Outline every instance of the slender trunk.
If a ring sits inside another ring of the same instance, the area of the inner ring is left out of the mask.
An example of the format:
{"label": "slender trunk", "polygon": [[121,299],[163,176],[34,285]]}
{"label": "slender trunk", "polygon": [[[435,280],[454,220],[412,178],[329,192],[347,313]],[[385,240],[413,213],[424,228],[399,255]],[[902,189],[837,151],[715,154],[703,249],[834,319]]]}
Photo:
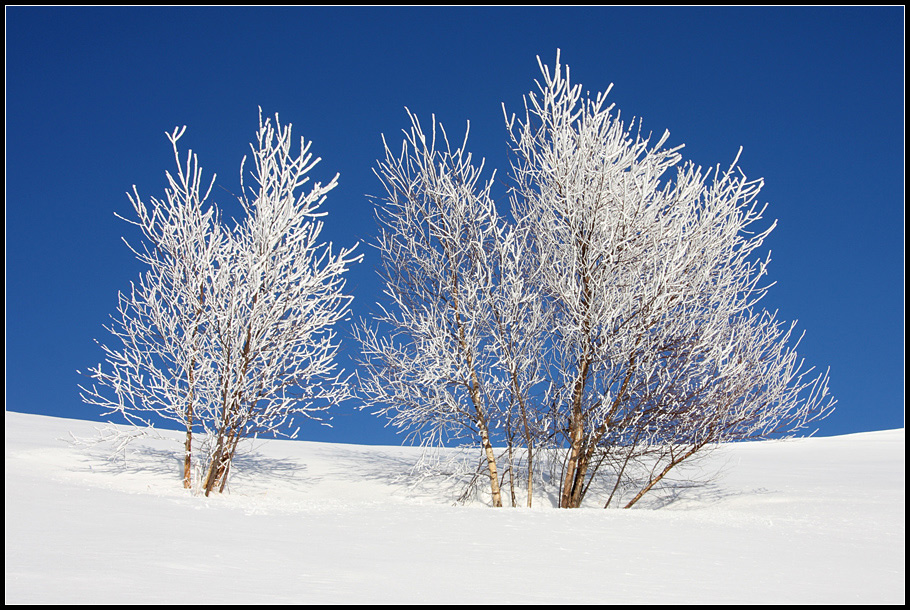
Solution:
{"label": "slender trunk", "polygon": [[581,404],[588,374],[589,360],[585,354],[580,365],[580,372],[573,389],[572,406],[572,416],[569,431],[569,452],[566,472],[563,483],[559,507],[564,508],[574,508],[573,501],[573,494],[576,483],[576,476],[580,460],[583,456],[584,420]]}
{"label": "slender trunk", "polygon": [[205,496],[208,497],[215,483],[216,476],[221,463],[223,450],[223,435],[219,433],[215,451],[210,462],[203,487]]}
{"label": "slender trunk", "polygon": [[487,460],[491,487],[492,501],[494,507],[502,507],[502,500],[495,454],[493,449],[485,416],[480,399],[479,392],[476,385],[471,389],[471,396],[478,417],[477,421],[481,436],[483,450]]}
{"label": "slender trunk", "polygon": [[588,450],[582,448],[579,455],[574,479],[569,497],[569,503],[568,507],[572,508],[576,508],[580,507],[584,494],[586,490],[585,481],[590,460],[590,454]]}
{"label": "slender trunk", "polygon": [[[224,489],[230,464],[242,431],[242,425],[235,421],[241,399],[241,392],[243,381],[246,377],[251,358],[252,346],[252,325],[247,325],[245,340],[240,356],[242,364],[236,383],[237,387],[232,390],[230,398],[227,377],[227,370],[223,373],[225,377],[222,386],[222,429],[220,430],[215,455],[209,468],[205,484],[205,495],[208,496],[217,484],[221,493]],[[254,308],[258,300],[258,293],[251,299]]]}
{"label": "slender trunk", "polygon": [[192,417],[191,414],[187,424],[185,446],[184,468],[183,479],[183,485],[186,490],[192,487],[191,461],[192,441]]}
{"label": "slender trunk", "polygon": [[228,440],[220,458],[218,466],[213,477],[212,490],[218,488],[218,493],[222,493],[223,491],[227,471],[229,468],[231,457],[231,448],[233,444],[233,440]]}
{"label": "slender trunk", "polygon": [[531,437],[526,407],[524,398],[521,392],[517,377],[517,371],[513,368],[511,375],[512,387],[512,391],[519,405],[520,413],[522,420],[524,438],[527,448],[528,457],[527,494],[527,505],[530,509],[532,502],[533,445],[533,441]]}
{"label": "slender trunk", "polygon": [[208,468],[204,484],[204,491],[206,498],[211,493],[224,469],[223,467],[226,456],[226,452],[231,443],[234,425],[231,421],[230,415],[231,411],[228,406],[225,397],[222,409],[222,419],[221,426],[218,432],[217,440],[215,450]]}
{"label": "slender trunk", "polygon": [[495,455],[492,447],[481,395],[480,382],[476,372],[472,350],[468,345],[460,309],[457,271],[452,269],[452,304],[458,335],[459,348],[465,358],[470,377],[467,384],[469,394],[477,415],[476,423],[480,432],[484,453],[487,459],[493,505],[495,507],[502,507],[501,493]]}
{"label": "slender trunk", "polygon": [[502,501],[495,456],[485,421],[481,421],[480,432],[481,430],[482,444],[487,460],[491,485],[492,501],[494,507],[502,507]]}
{"label": "slender trunk", "polygon": [[[473,366],[473,359],[468,351],[467,361],[471,377],[470,384],[468,388],[470,397],[475,409],[478,427],[481,435],[482,445],[488,464],[493,505],[495,507],[502,507],[501,493],[495,455],[491,442],[480,390],[480,383]],[[462,345],[464,346],[463,333],[462,335]]]}
{"label": "slender trunk", "polygon": [[237,447],[242,436],[242,425],[235,421],[230,423],[224,422],[223,427],[219,434],[216,450],[208,470],[204,487],[206,497],[217,487],[220,494],[224,491],[231,464],[236,452]]}
{"label": "slender trunk", "polygon": [[532,477],[533,473],[532,468],[533,464],[532,457],[532,451],[529,440],[528,451],[528,457],[527,490],[527,507],[530,508],[532,507],[532,496],[533,486]]}
{"label": "slender trunk", "polygon": [[231,467],[235,456],[237,447],[242,436],[239,431],[234,436],[230,451],[227,457],[223,462],[223,468],[220,479],[219,493],[223,493],[225,488],[229,473]]}
{"label": "slender trunk", "polygon": [[183,481],[184,489],[192,488],[192,429],[194,422],[195,376],[196,357],[195,353],[198,348],[198,337],[200,333],[200,326],[205,304],[205,283],[203,282],[200,287],[197,299],[198,304],[195,311],[195,322],[192,335],[192,347],[194,354],[191,360],[188,372],[189,388],[189,393],[186,422],[186,432]]}
{"label": "slender trunk", "polygon": [[487,459],[491,488],[493,507],[502,507],[501,493],[495,455],[491,442],[479,388],[479,381],[473,369],[473,362],[469,355],[468,360],[471,371],[471,385],[469,388],[469,393],[477,414],[477,421],[479,430],[481,434],[482,446]]}
{"label": "slender trunk", "polygon": [[696,445],[680,457],[674,460],[671,456],[671,461],[656,478],[653,478],[624,508],[630,508],[638,501],[663,478],[677,465],[692,455],[701,448],[702,445]]}
{"label": "slender trunk", "polygon": [[516,508],[517,504],[515,489],[514,476],[514,454],[513,450],[514,438],[511,421],[511,409],[507,418],[506,427],[508,432],[507,437],[508,471],[511,506]]}
{"label": "slender trunk", "polygon": [[193,408],[194,398],[194,374],[195,358],[193,358],[190,365],[189,376],[189,395],[186,420],[186,432],[184,461],[183,484],[184,488],[188,489],[192,487],[191,473],[192,439],[193,416],[194,416]]}
{"label": "slender trunk", "polygon": [[577,508],[580,501],[580,494],[587,463],[584,444],[584,427],[585,419],[582,407],[590,366],[593,359],[592,355],[590,307],[592,302],[590,268],[588,259],[589,237],[582,235],[576,237],[579,250],[579,268],[581,284],[581,305],[582,309],[581,324],[583,348],[579,365],[579,373],[576,379],[572,397],[572,415],[569,431],[569,457],[560,502],[561,508]]}
{"label": "slender trunk", "polygon": [[218,433],[215,449],[208,467],[203,487],[205,496],[208,497],[215,484],[221,465],[225,448],[225,437],[230,431],[230,399],[228,395],[228,381],[227,372],[223,372],[222,391],[221,404],[222,402],[221,419],[221,423]]}
{"label": "slender trunk", "polygon": [[[577,461],[576,471],[571,490],[568,507],[575,508],[580,506],[588,487],[590,481],[586,484],[587,471],[599,443],[609,428],[609,423],[619,407],[626,393],[634,371],[636,358],[634,354],[630,359],[630,363],[619,392],[613,402],[605,420],[589,437],[585,447],[581,449]],[[596,466],[590,477],[596,473]]]}

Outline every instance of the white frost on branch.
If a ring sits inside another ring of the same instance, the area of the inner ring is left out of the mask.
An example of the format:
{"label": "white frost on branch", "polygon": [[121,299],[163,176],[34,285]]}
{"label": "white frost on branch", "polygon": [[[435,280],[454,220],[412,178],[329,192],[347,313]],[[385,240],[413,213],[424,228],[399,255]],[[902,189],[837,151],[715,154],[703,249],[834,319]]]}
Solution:
{"label": "white frost on branch", "polygon": [[319,243],[325,197],[337,184],[337,175],[327,184],[308,185],[308,173],[320,161],[309,152],[310,144],[301,138],[299,153],[292,153],[291,127],[262,118],[261,108],[256,144],[251,146],[253,158],[252,186],[243,185],[243,162],[241,168],[243,221],[232,228],[224,227],[216,206],[208,201],[215,177],[202,195],[202,171],[190,150],[183,165],[176,145],[186,128],[168,134],[177,163],[177,177],[169,174],[165,201],[152,197],[148,206],[134,189],[130,197],[137,219],[128,221],[143,230],[143,247],[131,249],[148,268],[128,294],[119,294],[118,314],[108,329],[116,347],[102,345],[107,361],[87,371],[97,385],[81,388],[84,401],[121,415],[132,424],[148,426],[152,415],[179,422],[186,430],[184,485],[206,492],[224,489],[239,442],[262,433],[289,435],[295,415],[313,418],[350,395],[348,377],[334,363],[339,344],[333,327],[348,316],[351,297],[343,294],[345,270],[360,258],[351,247],[334,253],[330,244]]}
{"label": "white frost on branch", "polygon": [[[625,124],[606,102],[607,92],[585,97],[558,58],[552,71],[539,60],[542,78],[526,98],[524,118],[505,115],[513,149],[511,223],[497,214],[488,182],[482,184],[464,143],[453,152],[441,128],[443,146],[438,151],[435,121],[429,139],[413,115],[400,155],[387,151],[376,172],[386,189],[379,246],[389,301],[372,324],[364,323],[357,334],[365,351],[361,385],[370,405],[394,425],[433,440],[461,435],[477,438],[484,449],[494,505],[501,505],[493,440],[505,442],[512,500],[515,505],[513,468],[525,458],[529,501],[535,447],[547,454],[561,507],[579,507],[596,476],[607,479],[607,506],[617,490],[635,488],[629,507],[681,462],[723,441],[790,436],[831,411],[827,373],[813,377],[797,357],[792,328],[758,306],[770,285],[765,278],[770,257],[759,253],[774,225],[756,229],[766,208],[756,202],[763,180],[750,180],[738,169],[739,153],[727,170],[682,163],[681,146],[666,147],[669,132],[656,139],[642,134],[640,123]],[[629,475],[650,463],[648,477],[629,483]]]}

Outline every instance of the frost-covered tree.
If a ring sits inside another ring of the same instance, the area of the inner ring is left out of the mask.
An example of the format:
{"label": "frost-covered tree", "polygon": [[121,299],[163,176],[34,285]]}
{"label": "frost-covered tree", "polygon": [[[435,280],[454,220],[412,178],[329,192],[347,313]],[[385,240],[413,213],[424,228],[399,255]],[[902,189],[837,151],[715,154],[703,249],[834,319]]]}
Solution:
{"label": "frost-covered tree", "polygon": [[704,447],[725,441],[793,433],[829,411],[834,401],[827,399],[827,374],[809,380],[796,362],[795,346],[787,347],[790,335],[773,316],[755,309],[768,288],[761,284],[769,260],[754,257],[772,227],[754,230],[764,211],[755,204],[762,180],[750,181],[737,169],[704,171],[690,163],[681,165],[680,147],[664,148],[668,132],[654,143],[632,124],[625,125],[606,103],[607,92],[583,98],[581,87],[572,83],[558,62],[552,73],[541,64],[543,79],[526,99],[524,120],[508,119],[515,154],[513,214],[530,228],[532,251],[542,272],[538,276],[552,334],[549,362],[554,425],[566,448],[560,483],[560,507],[579,507],[600,462],[626,463],[644,451],[660,457],[640,493],[646,492],[675,466]]}
{"label": "frost-covered tree", "polygon": [[319,211],[327,193],[337,186],[337,174],[326,186],[318,183],[306,190],[309,171],[320,161],[309,152],[310,144],[301,138],[299,154],[292,151],[291,125],[282,128],[276,115],[275,127],[260,118],[257,146],[253,146],[253,186],[244,188],[240,201],[246,214],[245,221],[232,232],[221,268],[223,279],[212,327],[219,382],[219,418],[215,426],[211,462],[203,485],[207,494],[216,485],[223,489],[230,464],[240,440],[262,432],[273,433],[286,428],[292,415],[309,417],[349,397],[349,386],[334,362],[339,348],[334,326],[348,315],[351,297],[343,294],[345,270],[361,257],[353,255],[353,248],[333,252],[331,244],[319,243],[325,212]]}
{"label": "frost-covered tree", "polygon": [[501,505],[493,440],[506,442],[510,476],[517,439],[527,457],[529,503],[533,484],[532,456],[543,450],[554,466],[559,507],[579,507],[596,478],[607,484],[606,506],[620,491],[631,492],[630,507],[682,462],[719,442],[787,436],[828,413],[834,404],[827,391],[827,373],[812,378],[796,356],[792,328],[757,306],[768,288],[763,283],[769,258],[758,253],[773,226],[755,229],[765,210],[755,202],[763,181],[747,179],[733,164],[725,171],[682,164],[681,147],[666,148],[668,133],[655,140],[621,121],[602,93],[591,99],[572,83],[558,60],[552,72],[541,63],[542,80],[526,100],[523,118],[505,116],[513,147],[511,223],[497,215],[488,182],[481,186],[464,145],[453,153],[435,151],[435,133],[428,144],[415,119],[400,157],[388,151],[378,173],[387,190],[380,247],[391,305],[378,320],[392,330],[387,336],[365,327],[360,335],[368,362],[362,384],[370,403],[402,429],[438,431],[454,428],[476,431],[486,452],[494,505]]}
{"label": "frost-covered tree", "polygon": [[152,197],[148,206],[142,201],[135,186],[128,196],[136,214],[136,220],[123,219],[141,228],[144,239],[141,249],[130,248],[147,268],[128,294],[118,294],[118,314],[108,329],[120,349],[103,346],[109,367],[89,369],[91,376],[103,387],[82,388],[85,401],[122,415],[127,422],[139,426],[150,426],[152,414],[177,422],[185,428],[184,487],[191,487],[193,431],[212,416],[208,411],[213,406],[213,370],[208,360],[207,331],[211,319],[209,302],[227,238],[219,220],[216,208],[208,203],[214,177],[206,190],[202,190],[202,172],[196,156],[189,152],[183,166],[176,146],[186,128],[168,134],[177,164],[177,176],[166,173],[169,186],[163,200]]}
{"label": "frost-covered tree", "polygon": [[490,197],[491,180],[480,184],[482,167],[473,166],[464,144],[453,151],[444,130],[434,122],[428,139],[415,116],[410,114],[411,126],[398,156],[385,144],[385,158],[376,171],[386,190],[385,205],[377,211],[382,228],[376,245],[382,257],[382,274],[390,302],[376,318],[377,326],[366,322],[355,332],[363,349],[361,387],[366,406],[376,406],[378,413],[388,416],[393,425],[410,430],[421,443],[431,443],[463,438],[476,439],[482,448],[494,506],[502,506],[500,476],[491,433],[500,418],[490,330],[492,311],[490,299],[499,266],[497,245],[505,228]]}
{"label": "frost-covered tree", "polygon": [[240,440],[263,433],[296,435],[292,420],[297,415],[319,419],[317,414],[349,396],[348,382],[334,361],[339,346],[333,327],[348,314],[351,297],[343,295],[343,274],[356,259],[351,248],[333,252],[331,245],[319,243],[325,195],[337,185],[337,175],[327,184],[308,187],[308,173],[319,161],[309,153],[310,144],[301,138],[299,153],[292,152],[291,126],[261,119],[256,144],[252,146],[254,185],[244,186],[242,162],[240,203],[246,216],[232,227],[225,227],[214,204],[208,201],[212,186],[202,195],[201,168],[191,150],[183,167],[176,144],[184,130],[169,134],[178,167],[176,179],[169,173],[165,200],[153,198],[145,205],[134,188],[130,199],[145,241],[141,249],[132,249],[147,268],[129,294],[120,294],[118,313],[109,329],[115,340],[114,347],[102,345],[107,361],[87,371],[96,384],[80,388],[84,400],[137,425],[152,425],[152,415],[179,422],[186,428],[184,486],[192,487],[195,464],[195,484],[207,495],[214,489],[223,492]]}

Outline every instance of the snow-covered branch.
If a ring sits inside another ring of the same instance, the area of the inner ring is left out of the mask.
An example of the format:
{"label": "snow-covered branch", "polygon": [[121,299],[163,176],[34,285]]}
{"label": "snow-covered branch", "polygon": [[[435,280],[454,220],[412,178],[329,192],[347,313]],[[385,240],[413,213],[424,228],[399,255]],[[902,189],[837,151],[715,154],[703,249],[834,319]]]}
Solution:
{"label": "snow-covered branch", "polygon": [[399,155],[388,149],[376,172],[385,187],[379,242],[388,301],[372,324],[364,323],[357,332],[365,353],[361,387],[368,403],[395,426],[435,439],[475,435],[486,452],[495,506],[500,504],[493,439],[507,444],[507,469],[514,504],[513,465],[525,459],[530,502],[535,449],[559,457],[559,505],[579,507],[594,478],[611,469],[610,499],[633,464],[650,459],[651,473],[629,506],[681,462],[723,441],[777,437],[794,433],[832,410],[825,374],[813,378],[797,359],[792,330],[758,306],[770,285],[766,279],[769,257],[759,252],[774,223],[761,227],[765,208],[756,201],[763,182],[749,179],[738,169],[739,153],[728,168],[703,169],[682,161],[681,146],[667,147],[668,131],[658,138],[643,134],[640,122],[625,123],[606,101],[608,92],[586,97],[558,59],[553,70],[540,63],[542,78],[526,99],[523,119],[505,114],[513,150],[511,222],[499,216],[490,194],[490,180],[482,184],[464,143],[453,151],[441,126],[425,135],[414,115]]}
{"label": "snow-covered branch", "polygon": [[195,482],[208,494],[213,488],[224,489],[232,459],[241,440],[262,433],[293,434],[293,416],[313,417],[350,395],[347,378],[334,362],[339,346],[333,327],[349,314],[350,297],[343,294],[343,273],[360,258],[352,248],[333,252],[331,245],[319,243],[325,197],[337,184],[337,175],[327,184],[307,187],[309,171],[318,163],[302,138],[299,153],[292,154],[291,127],[263,120],[261,110],[256,145],[252,145],[254,186],[242,189],[240,202],[247,216],[231,230],[223,225],[217,207],[208,201],[214,179],[202,193],[202,170],[191,150],[182,164],[177,145],[186,128],[168,134],[177,164],[177,176],[169,173],[165,201],[152,197],[146,205],[134,187],[130,200],[143,238],[142,248],[130,248],[147,268],[129,294],[120,294],[117,314],[110,328],[115,347],[102,346],[107,362],[87,371],[96,385],[81,387],[84,400],[137,425],[148,425],[154,416],[179,422],[186,430],[184,484],[189,487]]}

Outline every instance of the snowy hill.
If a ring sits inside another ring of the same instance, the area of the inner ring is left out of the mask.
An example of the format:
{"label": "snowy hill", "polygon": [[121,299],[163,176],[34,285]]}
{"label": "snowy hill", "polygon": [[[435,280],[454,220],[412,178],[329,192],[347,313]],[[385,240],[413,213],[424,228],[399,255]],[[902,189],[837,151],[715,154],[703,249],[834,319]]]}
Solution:
{"label": "snowy hill", "polygon": [[7,412],[5,419],[5,603],[15,603],[588,603],[905,603],[904,429],[775,443],[746,443],[719,448],[700,467],[721,472],[711,483],[660,496],[632,510],[556,510],[541,496],[534,509],[492,509],[479,502],[456,506],[450,481],[432,477],[415,486],[405,476],[419,457],[420,449],[285,441],[260,441],[253,457],[240,459],[228,495],[207,498],[194,496],[180,487],[179,433],[162,432],[174,440],[142,440],[121,459],[107,460],[110,447],[78,447],[65,439],[92,436],[97,423]]}

